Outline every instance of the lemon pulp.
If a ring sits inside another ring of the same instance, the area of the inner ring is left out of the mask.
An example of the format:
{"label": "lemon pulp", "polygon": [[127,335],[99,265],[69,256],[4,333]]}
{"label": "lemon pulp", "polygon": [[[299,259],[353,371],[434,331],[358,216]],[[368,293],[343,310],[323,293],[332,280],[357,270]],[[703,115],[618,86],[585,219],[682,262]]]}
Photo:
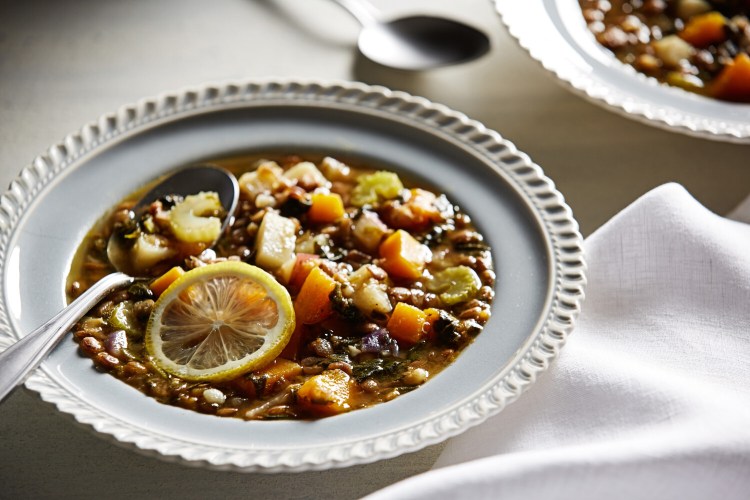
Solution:
{"label": "lemon pulp", "polygon": [[264,366],[278,356],[288,342],[294,329],[295,317],[291,299],[286,289],[269,274],[257,267],[237,261],[226,261],[197,268],[189,271],[172,283],[157,300],[146,329],[146,348],[156,364],[168,373],[193,381],[218,381],[230,379],[248,371]]}

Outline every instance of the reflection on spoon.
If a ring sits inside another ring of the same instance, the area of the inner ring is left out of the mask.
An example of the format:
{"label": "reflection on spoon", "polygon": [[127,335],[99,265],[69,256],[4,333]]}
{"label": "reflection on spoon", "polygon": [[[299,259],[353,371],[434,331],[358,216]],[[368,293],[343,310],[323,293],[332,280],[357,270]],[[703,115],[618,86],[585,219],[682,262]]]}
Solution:
{"label": "reflection on spoon", "polygon": [[470,61],[480,57],[489,51],[490,43],[487,35],[472,27],[449,19],[427,16],[411,16],[385,22],[381,21],[373,7],[366,0],[334,0],[358,20],[362,27],[358,42],[359,51],[369,59],[382,65],[405,70],[423,70]]}
{"label": "reflection on spoon", "polygon": [[[136,281],[133,276],[119,271],[104,277],[46,323],[20,340],[0,354],[0,402],[18,385],[24,381],[26,377],[45,358],[76,322],[101,300],[111,292],[129,285]],[[183,169],[169,176],[145,194],[133,208],[133,213],[136,218],[155,201],[169,194],[185,196],[204,191],[216,192],[226,213],[220,233],[230,224],[239,196],[238,182],[232,174],[221,168],[209,166],[198,166]],[[118,267],[120,271],[126,270]]]}

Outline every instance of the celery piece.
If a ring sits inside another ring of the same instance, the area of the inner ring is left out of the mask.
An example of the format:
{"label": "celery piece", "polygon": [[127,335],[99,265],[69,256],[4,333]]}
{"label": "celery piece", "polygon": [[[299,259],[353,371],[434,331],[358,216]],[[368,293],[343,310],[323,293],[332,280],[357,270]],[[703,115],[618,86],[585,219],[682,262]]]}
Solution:
{"label": "celery piece", "polygon": [[351,198],[351,203],[356,206],[373,205],[382,200],[392,199],[398,196],[403,189],[403,184],[396,173],[385,171],[379,171],[374,173],[360,176],[357,180],[357,184],[352,191]]}
{"label": "celery piece", "polygon": [[213,243],[219,236],[221,232],[221,219],[216,216],[222,212],[222,206],[217,193],[213,192],[201,192],[196,195],[187,196],[184,200],[173,207],[170,212],[169,221],[170,227],[174,235],[178,240],[189,243]]}
{"label": "celery piece", "polygon": [[433,277],[427,284],[428,290],[434,293],[438,293],[443,303],[449,306],[470,300],[477,292],[481,286],[480,279],[474,270],[466,266],[457,266],[434,273]]}
{"label": "celery piece", "polygon": [[133,303],[130,301],[125,301],[117,304],[113,309],[109,316],[107,321],[111,327],[122,330],[130,337],[141,337],[143,333],[138,322],[135,318],[133,311]]}

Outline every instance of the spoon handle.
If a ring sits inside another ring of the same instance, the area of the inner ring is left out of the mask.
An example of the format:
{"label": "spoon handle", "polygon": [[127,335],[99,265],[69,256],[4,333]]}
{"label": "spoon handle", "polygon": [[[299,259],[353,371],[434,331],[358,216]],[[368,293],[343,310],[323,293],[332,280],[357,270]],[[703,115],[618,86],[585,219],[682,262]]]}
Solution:
{"label": "spoon handle", "polygon": [[379,22],[379,17],[377,12],[373,6],[366,0],[333,0],[352,15],[363,27],[375,24]]}
{"label": "spoon handle", "polygon": [[75,323],[103,298],[111,292],[132,283],[135,279],[123,273],[113,273],[100,280],[46,323],[17,342],[0,354],[0,403],[18,385],[22,383],[31,371],[36,368],[47,355],[65,335]]}

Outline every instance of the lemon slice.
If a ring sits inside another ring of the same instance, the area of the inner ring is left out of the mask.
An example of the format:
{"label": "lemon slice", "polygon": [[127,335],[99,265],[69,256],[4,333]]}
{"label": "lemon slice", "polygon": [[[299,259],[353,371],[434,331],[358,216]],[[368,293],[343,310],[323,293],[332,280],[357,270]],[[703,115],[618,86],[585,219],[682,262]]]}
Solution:
{"label": "lemon slice", "polygon": [[193,269],[180,277],[165,290],[155,304],[147,325],[145,344],[155,363],[166,372],[190,381],[223,381],[263,366],[278,356],[290,339],[295,325],[294,311],[289,293],[269,274],[257,267],[234,261],[226,261]]}

